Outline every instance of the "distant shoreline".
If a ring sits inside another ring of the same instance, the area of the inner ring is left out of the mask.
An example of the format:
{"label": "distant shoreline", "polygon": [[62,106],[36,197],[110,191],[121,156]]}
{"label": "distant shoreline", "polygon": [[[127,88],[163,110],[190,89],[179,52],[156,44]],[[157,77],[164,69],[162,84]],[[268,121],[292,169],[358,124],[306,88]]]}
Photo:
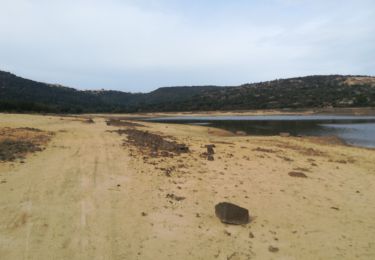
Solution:
{"label": "distant shoreline", "polygon": [[174,112],[158,112],[136,113],[118,113],[120,114],[108,113],[82,114],[81,116],[116,117],[124,117],[124,119],[131,119],[137,117],[149,117],[172,116],[200,116],[215,115],[219,116],[223,115],[227,116],[236,115],[289,115],[294,114],[305,115],[326,114],[349,115],[359,115],[357,116],[374,115],[375,117],[375,107],[367,107],[365,108],[359,107],[357,108],[320,108],[292,109],[281,109],[259,110],[239,110],[217,111],[196,111]]}

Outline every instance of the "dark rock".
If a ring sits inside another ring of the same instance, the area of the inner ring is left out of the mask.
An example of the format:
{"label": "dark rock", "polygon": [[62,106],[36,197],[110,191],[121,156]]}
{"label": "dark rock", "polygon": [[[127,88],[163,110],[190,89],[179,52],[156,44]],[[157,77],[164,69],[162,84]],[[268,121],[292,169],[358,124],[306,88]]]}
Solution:
{"label": "dark rock", "polygon": [[209,145],[205,145],[205,146],[207,149],[207,154],[211,155],[215,153],[213,148],[216,146],[212,144]]}
{"label": "dark rock", "polygon": [[178,201],[185,200],[186,198],[182,196],[178,196],[174,194],[168,194],[167,193],[166,198],[168,198]]}
{"label": "dark rock", "polygon": [[189,152],[189,148],[184,144],[177,144],[177,148],[176,146],[175,150],[180,153],[185,153]]}
{"label": "dark rock", "polygon": [[302,172],[292,171],[293,172],[289,172],[288,175],[292,177],[307,178],[307,175]]}
{"label": "dark rock", "polygon": [[246,209],[231,203],[225,202],[221,202],[215,206],[215,213],[217,217],[221,220],[221,222],[228,224],[234,224],[238,225],[245,224],[249,223],[250,219],[249,215],[249,211]]}
{"label": "dark rock", "polygon": [[208,155],[207,158],[208,161],[214,161],[214,159],[213,155]]}
{"label": "dark rock", "polygon": [[270,245],[268,249],[269,251],[274,253],[279,251],[279,248],[271,246]]}

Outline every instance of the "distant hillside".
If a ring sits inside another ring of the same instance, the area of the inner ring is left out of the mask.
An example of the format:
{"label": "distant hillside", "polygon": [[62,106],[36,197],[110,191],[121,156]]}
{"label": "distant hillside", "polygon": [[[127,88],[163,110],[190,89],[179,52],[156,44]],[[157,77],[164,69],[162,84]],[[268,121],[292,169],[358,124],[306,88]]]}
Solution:
{"label": "distant hillside", "polygon": [[81,91],[71,88],[37,82],[19,77],[7,72],[0,71],[0,111],[23,112],[33,111],[38,112],[65,113],[132,112],[173,111],[218,110],[265,109],[288,108],[339,107],[375,107],[375,77],[330,75],[326,76],[312,76],[277,80],[231,87],[205,86],[183,87],[171,87],[161,88],[149,93],[131,93],[116,91]]}

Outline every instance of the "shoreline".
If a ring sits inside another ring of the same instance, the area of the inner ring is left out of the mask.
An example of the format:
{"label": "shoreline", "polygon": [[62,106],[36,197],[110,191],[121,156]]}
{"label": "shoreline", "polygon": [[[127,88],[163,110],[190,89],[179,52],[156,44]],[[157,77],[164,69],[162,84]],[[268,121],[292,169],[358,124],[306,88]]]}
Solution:
{"label": "shoreline", "polygon": [[195,111],[177,112],[152,112],[138,113],[140,112],[132,113],[106,114],[107,113],[99,114],[83,114],[86,115],[91,115],[100,117],[110,116],[108,117],[125,116],[129,118],[140,117],[151,117],[174,116],[205,116],[209,115],[222,116],[249,115],[315,115],[324,115],[328,114],[347,115],[364,115],[375,116],[375,108],[373,107],[360,108],[317,108],[295,109],[280,109],[258,110],[242,110],[220,111],[203,111],[199,112]]}

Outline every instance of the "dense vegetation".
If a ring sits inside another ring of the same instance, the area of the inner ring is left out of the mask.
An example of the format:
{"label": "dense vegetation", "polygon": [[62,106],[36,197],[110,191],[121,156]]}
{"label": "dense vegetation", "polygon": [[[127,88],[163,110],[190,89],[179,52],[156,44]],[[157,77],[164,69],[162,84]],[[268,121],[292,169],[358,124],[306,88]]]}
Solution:
{"label": "dense vegetation", "polygon": [[19,112],[75,113],[120,112],[178,111],[211,110],[269,109],[284,108],[340,107],[375,107],[375,77],[329,75],[327,76],[312,76],[277,80],[231,87],[204,86],[188,87],[177,87],[161,88],[149,93],[129,93],[117,91],[80,91],[76,89],[42,83],[18,77],[10,73],[0,71],[0,111]]}

